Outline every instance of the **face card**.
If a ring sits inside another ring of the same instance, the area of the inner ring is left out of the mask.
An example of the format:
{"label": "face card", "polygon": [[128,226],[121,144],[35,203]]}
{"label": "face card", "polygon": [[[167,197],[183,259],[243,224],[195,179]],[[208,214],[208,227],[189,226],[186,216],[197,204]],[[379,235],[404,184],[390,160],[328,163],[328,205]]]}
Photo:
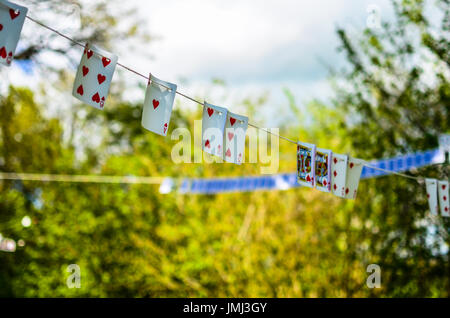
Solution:
{"label": "face card", "polygon": [[313,144],[299,142],[297,146],[297,179],[298,183],[304,186],[310,187],[314,187],[315,163],[316,150],[316,146]]}
{"label": "face card", "polygon": [[0,0],[0,64],[10,66],[12,62],[20,36],[28,9],[26,7],[20,6],[5,0]]}
{"label": "face card", "polygon": [[175,98],[177,86],[171,83],[162,81],[150,75],[149,85],[147,87],[144,104],[142,118],[142,126],[146,129],[160,135],[165,136],[167,135],[168,127],[170,120],[173,104]]}
{"label": "face card", "polygon": [[449,185],[448,181],[438,181],[438,192],[440,211],[441,211],[441,215],[446,217],[450,217],[449,204]]}
{"label": "face card", "polygon": [[203,151],[216,156],[221,157],[223,156],[223,149],[224,133],[225,125],[227,117],[227,109],[209,104],[205,102],[205,105],[203,109],[202,124],[202,147]]}
{"label": "face card", "polygon": [[427,196],[430,210],[432,215],[438,215],[438,207],[437,180],[435,179],[425,179]]}
{"label": "face card", "polygon": [[346,180],[345,197],[345,198],[350,199],[356,199],[357,190],[359,185],[359,182],[363,166],[363,161],[355,158],[349,157],[347,168]]}
{"label": "face card", "polygon": [[315,163],[315,185],[318,190],[325,192],[331,192],[331,165],[332,151],[324,149],[317,148],[316,152]]}
{"label": "face card", "polygon": [[117,55],[112,54],[106,51],[88,43],[83,53],[77,72],[73,89],[73,96],[81,101],[98,109],[103,109],[109,90],[112,79],[118,59]]}
{"label": "face card", "polygon": [[337,154],[333,153],[331,163],[331,184],[332,182],[331,189],[333,194],[339,197],[345,198],[346,180],[348,161],[348,155]]}
{"label": "face card", "polygon": [[240,165],[242,163],[245,156],[245,143],[246,133],[248,126],[248,117],[243,116],[229,112],[228,111],[225,126],[224,142],[223,140],[224,148],[223,159],[228,162],[233,163]]}

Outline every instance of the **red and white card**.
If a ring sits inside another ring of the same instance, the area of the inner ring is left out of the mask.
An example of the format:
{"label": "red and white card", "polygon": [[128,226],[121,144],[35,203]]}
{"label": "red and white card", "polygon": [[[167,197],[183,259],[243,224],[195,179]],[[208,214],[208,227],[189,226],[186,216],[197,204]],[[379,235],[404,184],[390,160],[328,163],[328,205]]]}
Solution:
{"label": "red and white card", "polygon": [[439,203],[441,215],[446,217],[450,217],[450,213],[449,208],[450,210],[449,203],[449,182],[447,181],[438,181],[438,193]]}
{"label": "red and white card", "polygon": [[223,142],[224,146],[223,159],[227,162],[234,163],[240,165],[243,161],[245,157],[245,143],[246,133],[248,126],[248,117],[228,112],[225,127],[224,141]]}
{"label": "red and white card", "polygon": [[356,199],[357,191],[359,184],[361,174],[363,167],[363,161],[355,158],[349,157],[348,163],[347,166],[346,183],[345,194],[345,198],[350,199]]}
{"label": "red and white card", "polygon": [[331,192],[331,175],[330,173],[331,169],[331,165],[332,151],[326,149],[316,148],[315,167],[315,185],[318,190],[325,192]]}
{"label": "red and white card", "polygon": [[202,120],[202,150],[208,153],[219,157],[223,157],[223,151],[224,133],[225,125],[227,117],[227,109],[225,108],[212,105],[205,102],[204,104]]}
{"label": "red and white card", "polygon": [[346,180],[347,171],[348,163],[348,159],[349,159],[347,155],[337,154],[333,153],[331,163],[331,185],[332,183],[331,189],[333,194],[341,198],[345,198]]}
{"label": "red and white card", "polygon": [[435,179],[427,179],[429,178],[425,179],[426,189],[429,206],[430,211],[432,215],[438,215],[439,208],[438,207],[438,199],[437,180]]}
{"label": "red and white card", "polygon": [[73,88],[73,96],[81,101],[98,109],[103,109],[107,98],[110,86],[118,59],[117,55],[115,55],[88,43],[83,53],[77,72]]}
{"label": "red and white card", "polygon": [[315,176],[315,165],[316,149],[316,145],[302,142],[297,143],[297,181],[300,185],[310,187],[314,187]]}
{"label": "red and white card", "polygon": [[150,80],[146,92],[142,117],[142,126],[146,129],[162,136],[167,136],[167,133],[172,111],[174,101],[176,93],[177,85],[168,82],[162,81],[151,75],[150,76]]}
{"label": "red and white card", "polygon": [[14,57],[14,56],[28,9],[8,1],[0,0],[0,64],[10,66]]}

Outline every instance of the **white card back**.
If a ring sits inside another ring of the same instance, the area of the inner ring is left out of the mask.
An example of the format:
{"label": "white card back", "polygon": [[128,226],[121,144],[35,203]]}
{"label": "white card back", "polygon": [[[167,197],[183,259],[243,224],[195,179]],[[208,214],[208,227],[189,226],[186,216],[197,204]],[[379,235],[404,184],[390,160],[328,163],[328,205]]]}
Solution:
{"label": "white card back", "polygon": [[27,8],[5,0],[0,0],[0,64],[10,66],[14,57],[17,46],[28,9]]}
{"label": "white card back", "polygon": [[176,93],[177,86],[171,83],[162,81],[151,75],[150,76],[151,80],[149,85],[147,87],[144,104],[142,118],[142,126],[146,129],[160,135],[165,136],[167,135],[168,128],[170,121],[174,101]]}

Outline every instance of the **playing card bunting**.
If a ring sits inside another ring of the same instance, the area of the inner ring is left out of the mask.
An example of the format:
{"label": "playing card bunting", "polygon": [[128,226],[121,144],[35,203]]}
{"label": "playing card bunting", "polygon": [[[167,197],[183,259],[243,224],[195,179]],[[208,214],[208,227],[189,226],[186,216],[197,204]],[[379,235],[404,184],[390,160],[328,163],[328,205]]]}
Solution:
{"label": "playing card bunting", "polygon": [[245,143],[246,133],[248,126],[248,117],[243,116],[228,112],[226,121],[225,126],[223,159],[228,162],[238,164],[238,165],[242,163],[245,155]]}
{"label": "playing card bunting", "polygon": [[98,109],[103,109],[106,99],[108,95],[109,89],[118,59],[117,55],[112,54],[106,51],[88,43],[83,53],[77,72],[73,88],[73,96],[85,103],[90,105]]}
{"label": "playing card bunting", "polygon": [[355,158],[349,157],[347,168],[346,181],[345,194],[345,198],[350,199],[356,199],[356,196],[360,178],[363,166],[363,161]]}
{"label": "playing card bunting", "polygon": [[346,181],[348,161],[348,155],[337,154],[333,153],[331,163],[331,180],[332,184],[331,186],[331,190],[333,194],[339,197],[345,198]]}
{"label": "playing card bunting", "polygon": [[316,152],[315,163],[315,185],[318,190],[325,192],[330,192],[331,188],[331,173],[330,175],[331,167],[331,163],[332,151],[324,149],[317,148]]}
{"label": "playing card bunting", "polygon": [[298,183],[304,186],[310,187],[314,187],[315,163],[316,150],[316,146],[313,144],[299,142],[297,146],[297,179]]}
{"label": "playing card bunting", "polygon": [[202,147],[203,151],[216,156],[221,157],[223,156],[223,152],[224,130],[227,117],[227,109],[209,104],[205,102],[204,104],[202,120]]}
{"label": "playing card bunting", "polygon": [[441,215],[446,217],[450,217],[449,204],[449,182],[447,181],[438,181],[438,191],[439,203]]}
{"label": "playing card bunting", "polygon": [[0,0],[0,64],[10,66],[13,59],[20,36],[21,31],[27,14],[28,8],[4,0]]}
{"label": "playing card bunting", "polygon": [[160,135],[165,136],[167,135],[168,127],[170,120],[177,87],[176,85],[171,83],[162,81],[158,79],[150,74],[150,80],[146,92],[142,117],[142,126],[148,130]]}
{"label": "playing card bunting", "polygon": [[425,179],[426,189],[429,206],[432,215],[438,215],[438,209],[437,180],[435,179]]}

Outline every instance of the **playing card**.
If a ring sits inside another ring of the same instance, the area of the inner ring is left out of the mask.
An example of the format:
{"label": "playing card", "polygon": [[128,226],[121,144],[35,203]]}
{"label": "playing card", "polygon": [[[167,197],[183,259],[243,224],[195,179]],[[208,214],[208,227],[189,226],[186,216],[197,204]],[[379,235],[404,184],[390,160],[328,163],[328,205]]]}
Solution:
{"label": "playing card", "polygon": [[449,204],[449,182],[447,181],[438,181],[438,192],[440,211],[441,211],[441,215],[446,217],[450,217]]}
{"label": "playing card", "polygon": [[429,204],[429,207],[432,215],[438,215],[438,205],[437,184],[437,180],[435,179],[425,179],[427,196]]}
{"label": "playing card", "polygon": [[0,0],[0,64],[10,66],[13,59],[20,36],[21,31],[27,14],[28,9],[27,8],[10,2],[5,0]]}
{"label": "playing card", "polygon": [[117,55],[112,54],[106,51],[88,43],[83,53],[77,72],[73,88],[73,96],[81,101],[98,109],[103,109],[118,59]]}
{"label": "playing card", "polygon": [[228,111],[225,126],[224,143],[224,148],[223,159],[228,162],[237,164],[241,164],[245,156],[245,143],[246,133],[248,126],[248,117],[243,116],[229,112]]}
{"label": "playing card", "polygon": [[310,187],[314,187],[315,164],[316,146],[313,144],[299,142],[297,146],[297,179],[298,183],[304,186]]}
{"label": "playing card", "polygon": [[363,166],[363,161],[355,158],[349,157],[347,168],[346,180],[345,197],[345,198],[350,199],[355,199]]}
{"label": "playing card", "polygon": [[150,80],[146,92],[142,117],[142,126],[148,130],[160,135],[165,136],[167,135],[168,127],[172,111],[173,103],[175,98],[177,86],[171,83],[162,81],[151,75],[150,76]]}
{"label": "playing card", "polygon": [[205,102],[205,105],[203,109],[202,126],[202,149],[207,153],[221,157],[223,156],[223,152],[224,130],[227,117],[227,109],[209,104]]}
{"label": "playing card", "polygon": [[333,153],[331,163],[331,181],[332,185],[331,188],[333,194],[339,197],[345,198],[346,178],[348,162],[348,155],[337,154]]}
{"label": "playing card", "polygon": [[316,149],[315,164],[315,185],[318,190],[325,192],[330,192],[331,188],[331,173],[330,175],[331,167],[331,163],[332,151],[324,149],[318,148]]}

